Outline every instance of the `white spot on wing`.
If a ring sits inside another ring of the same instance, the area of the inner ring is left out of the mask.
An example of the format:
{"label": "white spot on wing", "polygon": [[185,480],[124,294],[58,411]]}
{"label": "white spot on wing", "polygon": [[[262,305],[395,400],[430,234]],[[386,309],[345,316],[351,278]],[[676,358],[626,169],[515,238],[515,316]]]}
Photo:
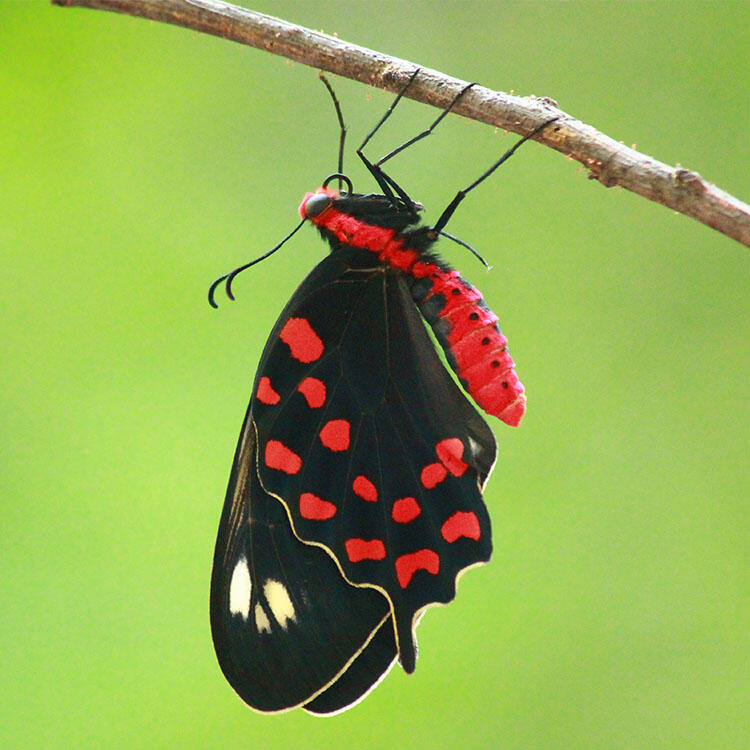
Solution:
{"label": "white spot on wing", "polygon": [[235,615],[241,615],[243,619],[247,620],[250,609],[252,587],[249,570],[246,559],[243,555],[238,561],[233,571],[229,591],[229,608],[231,613]]}
{"label": "white spot on wing", "polygon": [[270,621],[259,603],[257,603],[254,610],[256,626],[259,633],[270,632],[271,628]]}
{"label": "white spot on wing", "polygon": [[469,449],[469,453],[475,458],[480,454],[481,448],[478,442],[469,435],[468,437]]}
{"label": "white spot on wing", "polygon": [[277,581],[270,579],[264,583],[263,591],[269,606],[274,617],[282,628],[286,628],[289,621],[293,622],[296,618],[294,607],[288,592],[284,585]]}

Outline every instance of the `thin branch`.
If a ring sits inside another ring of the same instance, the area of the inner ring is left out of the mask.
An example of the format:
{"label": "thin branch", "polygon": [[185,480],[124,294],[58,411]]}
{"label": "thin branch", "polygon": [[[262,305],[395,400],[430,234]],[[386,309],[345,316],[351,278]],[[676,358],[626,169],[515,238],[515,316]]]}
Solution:
{"label": "thin branch", "polygon": [[[750,206],[718,188],[693,171],[672,167],[627,147],[560,110],[551,98],[517,97],[474,85],[453,109],[457,114],[524,135],[556,115],[559,120],[534,139],[585,165],[591,178],[608,187],[617,185],[693,218],[750,247]],[[174,24],[242,43],[280,55],[304,64],[391,91],[397,91],[418,65],[358,46],[325,34],[217,0],[52,0],[52,4],[109,10]],[[410,98],[443,109],[466,82],[423,67],[421,73],[406,94]]]}

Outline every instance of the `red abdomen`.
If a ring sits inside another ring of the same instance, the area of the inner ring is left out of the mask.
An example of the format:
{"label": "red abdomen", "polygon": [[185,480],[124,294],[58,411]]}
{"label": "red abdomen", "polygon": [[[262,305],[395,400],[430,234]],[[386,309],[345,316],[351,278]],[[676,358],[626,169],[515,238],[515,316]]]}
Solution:
{"label": "red abdomen", "polygon": [[461,277],[457,271],[443,269],[436,264],[430,264],[429,273],[422,276],[413,275],[412,294],[422,314],[432,327],[438,340],[446,352],[447,359],[468,392],[481,408],[512,426],[517,426],[524,414],[526,401],[524,389],[515,372],[513,360],[507,350],[507,339],[498,329],[496,316],[485,304],[479,291]]}
{"label": "red abdomen", "polygon": [[[410,277],[412,295],[422,314],[432,327],[438,340],[445,351],[447,359],[467,391],[482,409],[512,426],[517,426],[524,414],[526,401],[523,387],[514,371],[514,363],[506,348],[507,340],[497,327],[497,317],[485,304],[479,291],[453,271],[424,253],[434,241],[430,227],[421,227],[400,233],[395,230],[349,214],[339,208],[348,200],[329,188],[320,188],[317,192],[329,196],[333,203],[310,220],[324,232],[324,236],[350,246],[370,251],[381,261]],[[315,194],[307,193],[300,207],[300,213],[304,218],[306,202]],[[357,196],[374,200],[385,196]],[[415,219],[403,223],[414,223]]]}

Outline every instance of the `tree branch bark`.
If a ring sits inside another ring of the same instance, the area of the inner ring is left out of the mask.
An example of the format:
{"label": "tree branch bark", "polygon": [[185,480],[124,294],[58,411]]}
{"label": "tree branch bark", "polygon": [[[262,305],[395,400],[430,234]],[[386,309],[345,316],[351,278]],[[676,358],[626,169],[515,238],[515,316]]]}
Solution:
{"label": "tree branch bark", "polygon": [[[453,109],[457,114],[524,135],[556,115],[559,119],[553,127],[546,129],[534,139],[585,165],[590,176],[608,188],[617,185],[693,218],[750,247],[750,206],[711,184],[695,172],[670,166],[623,145],[559,109],[552,99],[532,97],[518,97],[474,85]],[[385,55],[294,24],[217,0],[52,0],[52,4],[108,10],[178,25],[259,48],[304,64],[394,92],[400,89],[417,64]],[[421,73],[406,93],[407,97],[443,109],[466,82],[423,67]]]}

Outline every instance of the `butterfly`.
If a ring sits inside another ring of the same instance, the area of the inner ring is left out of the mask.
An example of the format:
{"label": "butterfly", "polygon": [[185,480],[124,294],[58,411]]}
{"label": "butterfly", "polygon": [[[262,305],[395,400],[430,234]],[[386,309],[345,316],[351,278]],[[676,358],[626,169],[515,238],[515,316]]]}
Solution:
{"label": "butterfly", "polygon": [[457,241],[443,229],[463,197],[551,120],[527,135],[449,205],[434,226],[420,225],[418,204],[384,171],[382,163],[431,132],[473,84],[463,88],[430,128],[373,164],[362,151],[416,78],[416,70],[357,152],[382,192],[358,194],[341,168],[345,129],[338,100],[322,74],[335,105],[341,128],[338,171],[302,199],[299,225],[270,252],[213,282],[208,299],[222,281],[233,300],[231,284],[236,274],[275,251],[307,222],[315,226],[331,251],[309,274],[283,309],[263,351],[233,463],[215,549],[211,586],[211,629],[219,664],[230,685],[253,710],[273,713],[299,707],[317,715],[332,715],[355,705],[379,683],[398,658],[406,673],[414,671],[417,657],[416,626],[427,607],[453,600],[458,576],[467,568],[488,561],[492,552],[490,519],[481,494],[497,457],[494,434],[443,365],[425,324],[429,327],[464,389],[484,411],[516,426],[525,411],[525,395],[496,318],[477,290],[431,250],[441,235]]}

